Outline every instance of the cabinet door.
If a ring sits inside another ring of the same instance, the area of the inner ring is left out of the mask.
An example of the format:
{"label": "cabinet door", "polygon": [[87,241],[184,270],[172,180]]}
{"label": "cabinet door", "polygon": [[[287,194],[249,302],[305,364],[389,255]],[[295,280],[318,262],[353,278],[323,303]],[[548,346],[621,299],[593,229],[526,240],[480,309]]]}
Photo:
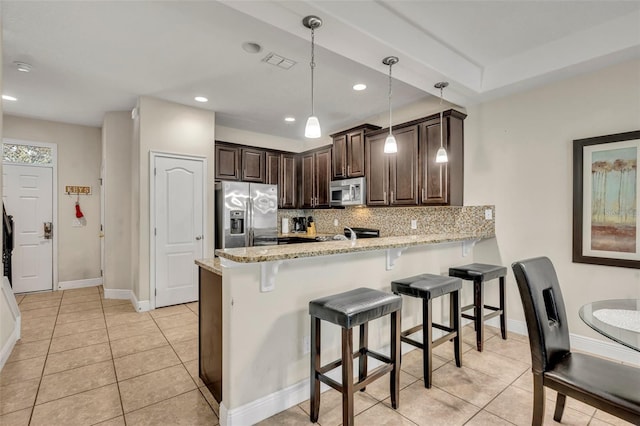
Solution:
{"label": "cabinet door", "polygon": [[215,180],[228,180],[235,181],[240,179],[239,154],[239,148],[217,143],[214,150],[215,158],[214,160],[215,164]]}
{"label": "cabinet door", "polygon": [[360,177],[364,176],[365,164],[364,134],[365,133],[361,131],[359,132],[351,133],[348,138],[347,145],[347,176],[351,178]]}
{"label": "cabinet door", "polygon": [[347,135],[344,135],[333,138],[332,157],[332,164],[333,178],[336,179],[346,178],[348,176],[347,171]]}
{"label": "cabinet door", "polygon": [[[420,185],[421,189],[420,200],[421,204],[434,205],[443,205],[448,204],[448,163],[435,163],[436,154],[440,146],[440,119],[432,119],[421,125],[420,134]],[[443,145],[449,153],[449,146],[446,132],[443,131]]]}
{"label": "cabinet door", "polygon": [[265,184],[280,184],[281,166],[281,154],[276,152],[271,152],[267,151],[266,154],[266,163]]}
{"label": "cabinet door", "polygon": [[310,153],[302,156],[301,160],[300,183],[299,187],[300,201],[299,208],[312,208],[315,200],[314,173],[314,154]]}
{"label": "cabinet door", "polygon": [[315,207],[330,207],[330,192],[331,170],[331,149],[327,149],[315,153],[315,198]]}
{"label": "cabinet door", "polygon": [[281,203],[281,208],[287,208],[289,209],[296,208],[296,191],[297,187],[296,182],[296,157],[292,154],[281,154],[281,179],[279,188]]}
{"label": "cabinet door", "polygon": [[264,183],[265,179],[265,152],[262,150],[247,149],[243,147],[242,152],[242,181]]}
{"label": "cabinet door", "polygon": [[394,154],[386,154],[383,152],[384,144],[387,134],[381,134],[376,136],[366,137],[365,141],[366,175],[367,205],[372,206],[381,206],[388,205],[388,200],[387,193],[389,185],[389,156]]}
{"label": "cabinet door", "polygon": [[390,158],[390,164],[389,197],[390,205],[418,205],[418,125],[398,129],[394,131],[394,135],[397,141],[398,149],[397,153]]}

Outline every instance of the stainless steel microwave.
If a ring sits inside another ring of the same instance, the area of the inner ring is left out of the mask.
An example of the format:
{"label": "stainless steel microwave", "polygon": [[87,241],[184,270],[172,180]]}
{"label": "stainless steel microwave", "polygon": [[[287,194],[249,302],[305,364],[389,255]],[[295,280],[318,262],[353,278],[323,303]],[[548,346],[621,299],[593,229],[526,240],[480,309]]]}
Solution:
{"label": "stainless steel microwave", "polygon": [[330,186],[331,194],[331,200],[330,204],[333,206],[347,206],[366,205],[366,183],[365,178],[353,178],[349,179],[332,181]]}

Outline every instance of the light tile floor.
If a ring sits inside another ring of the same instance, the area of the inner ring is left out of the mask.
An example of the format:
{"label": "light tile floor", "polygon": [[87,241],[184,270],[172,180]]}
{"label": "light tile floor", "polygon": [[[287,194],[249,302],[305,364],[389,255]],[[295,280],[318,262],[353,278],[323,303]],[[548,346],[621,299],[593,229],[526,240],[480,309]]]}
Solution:
{"label": "light tile floor", "polygon": [[[168,307],[145,313],[136,313],[128,300],[103,299],[101,286],[80,289],[17,296],[23,322],[22,336],[0,374],[0,425],[109,425],[218,425],[218,406],[198,376],[197,303]],[[403,356],[401,378],[400,407],[396,410],[391,409],[388,394],[388,380],[378,380],[355,396],[356,425],[530,425],[532,408],[532,383],[528,342],[525,337],[511,333],[507,341],[501,340],[496,329],[488,327],[484,353],[475,352],[473,329],[465,327],[463,368],[455,368],[451,343],[434,349],[433,389],[425,389],[423,385],[421,351],[415,350]],[[629,424],[569,398],[562,425],[618,425]],[[331,390],[322,394],[319,425],[341,425],[341,399],[338,392]],[[309,402],[306,401],[260,423],[264,426],[309,424]],[[547,390],[548,397],[546,424],[554,424],[552,416],[555,393]]]}

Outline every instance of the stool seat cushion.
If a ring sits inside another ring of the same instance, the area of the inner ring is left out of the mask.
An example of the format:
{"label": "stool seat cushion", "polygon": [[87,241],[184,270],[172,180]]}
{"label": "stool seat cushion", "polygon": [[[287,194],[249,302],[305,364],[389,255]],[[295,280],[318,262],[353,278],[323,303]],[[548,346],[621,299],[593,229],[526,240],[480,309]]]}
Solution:
{"label": "stool seat cushion", "polygon": [[314,317],[339,325],[345,328],[351,328],[384,316],[401,309],[402,305],[402,300],[400,296],[385,292],[367,288],[359,288],[350,291],[321,298],[310,301],[309,306],[309,314]]}
{"label": "stool seat cushion", "polygon": [[506,276],[507,272],[507,268],[502,266],[477,263],[462,266],[449,268],[449,276],[456,277],[468,280],[473,280],[481,276],[483,281],[486,281]]}
{"label": "stool seat cushion", "polygon": [[462,285],[462,281],[460,278],[445,276],[430,274],[423,274],[415,276],[392,281],[391,286],[393,292],[426,299],[432,299],[461,289]]}

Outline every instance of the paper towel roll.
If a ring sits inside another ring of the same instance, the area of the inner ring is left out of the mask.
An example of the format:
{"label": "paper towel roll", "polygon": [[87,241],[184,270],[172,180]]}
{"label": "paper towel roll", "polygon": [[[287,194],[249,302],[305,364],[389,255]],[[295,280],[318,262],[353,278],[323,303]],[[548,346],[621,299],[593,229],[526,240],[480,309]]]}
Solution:
{"label": "paper towel roll", "polygon": [[289,222],[288,218],[282,218],[281,230],[282,234],[288,234],[289,232]]}

